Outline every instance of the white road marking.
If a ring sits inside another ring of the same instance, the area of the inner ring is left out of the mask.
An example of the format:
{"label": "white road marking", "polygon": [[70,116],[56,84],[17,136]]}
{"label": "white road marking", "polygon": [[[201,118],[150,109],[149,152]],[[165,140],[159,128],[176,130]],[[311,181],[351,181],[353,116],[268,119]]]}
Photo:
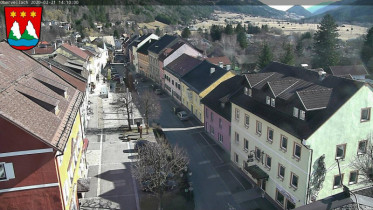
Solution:
{"label": "white road marking", "polygon": [[210,160],[204,160],[206,161],[202,161],[198,163],[199,165],[206,164],[210,163]]}
{"label": "white road marking", "polygon": [[98,177],[97,175],[98,181],[97,194],[97,198],[100,194],[100,182],[101,178],[100,177],[102,164],[101,162],[102,156],[102,152],[103,140],[102,142],[103,136],[102,132],[101,130],[100,145],[100,149],[99,160]]}
{"label": "white road marking", "polygon": [[234,178],[242,187],[245,191],[246,190],[244,186],[243,185],[233,173],[231,170],[228,170],[229,172]]}
{"label": "white road marking", "polygon": [[217,192],[216,195],[219,196],[231,195],[233,193],[226,191],[224,192]]}
{"label": "white road marking", "polygon": [[162,128],[162,129],[164,132],[169,131],[181,131],[190,130],[202,128],[205,126],[193,126],[195,127],[180,128]]}
{"label": "white road marking", "polygon": [[207,179],[219,178],[221,176],[217,174],[214,174],[209,176],[208,175]]}
{"label": "white road marking", "polygon": [[[136,207],[137,210],[140,210],[139,200],[139,196],[137,190],[137,185],[134,177],[132,175],[132,179],[134,191],[135,195]],[[129,142],[127,142],[128,149],[131,150],[131,147]],[[133,156],[133,154],[131,153],[128,154],[131,156]],[[134,160],[130,159],[129,158],[130,162],[134,162],[132,161]]]}

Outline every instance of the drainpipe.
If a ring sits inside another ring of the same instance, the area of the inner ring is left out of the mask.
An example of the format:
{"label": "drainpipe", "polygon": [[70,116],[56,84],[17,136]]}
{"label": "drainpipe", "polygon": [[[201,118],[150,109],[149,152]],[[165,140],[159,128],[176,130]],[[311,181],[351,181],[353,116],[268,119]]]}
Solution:
{"label": "drainpipe", "polygon": [[62,189],[62,185],[59,171],[59,167],[57,159],[58,157],[63,155],[63,153],[56,155],[55,158],[55,163],[57,172],[57,176],[59,184],[59,188],[61,196],[59,197],[61,197],[62,205],[62,209],[65,209],[65,203]]}
{"label": "drainpipe", "polygon": [[310,185],[311,174],[311,170],[313,155],[313,149],[309,148],[309,146],[305,145],[305,141],[303,138],[302,143],[302,145],[311,152],[309,166],[309,171],[307,184],[306,199],[305,205],[307,205],[309,200],[309,195],[310,197],[309,193]]}

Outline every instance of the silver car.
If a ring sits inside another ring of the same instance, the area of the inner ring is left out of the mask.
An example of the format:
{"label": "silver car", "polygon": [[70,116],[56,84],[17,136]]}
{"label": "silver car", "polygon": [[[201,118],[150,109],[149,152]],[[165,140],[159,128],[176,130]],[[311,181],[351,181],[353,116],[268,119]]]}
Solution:
{"label": "silver car", "polygon": [[186,111],[181,111],[177,113],[177,118],[178,116],[179,120],[184,121],[189,119],[189,116]]}

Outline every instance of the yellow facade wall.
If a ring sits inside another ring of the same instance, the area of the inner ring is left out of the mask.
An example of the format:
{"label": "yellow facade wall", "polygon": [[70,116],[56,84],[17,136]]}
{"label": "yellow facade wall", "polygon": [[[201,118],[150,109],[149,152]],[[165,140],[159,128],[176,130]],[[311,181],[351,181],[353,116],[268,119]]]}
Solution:
{"label": "yellow facade wall", "polygon": [[[78,206],[77,201],[77,181],[80,177],[81,172],[80,174],[79,170],[80,166],[80,161],[82,156],[83,146],[82,132],[80,128],[81,128],[80,114],[79,112],[76,117],[67,143],[62,156],[58,158],[59,164],[59,173],[62,191],[64,195],[63,196],[65,206],[65,210],[72,209],[72,205]],[[70,163],[70,169],[68,168]],[[67,200],[65,199],[67,195]]]}

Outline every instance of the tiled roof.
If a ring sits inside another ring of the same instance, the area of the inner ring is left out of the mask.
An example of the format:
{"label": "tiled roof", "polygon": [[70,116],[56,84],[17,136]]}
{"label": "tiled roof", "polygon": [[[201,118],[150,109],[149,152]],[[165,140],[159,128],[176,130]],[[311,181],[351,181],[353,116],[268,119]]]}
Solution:
{"label": "tiled roof", "polygon": [[[332,115],[364,85],[364,83],[330,75],[319,76],[319,72],[286,65],[281,63],[273,62],[259,73],[255,74],[246,75],[247,84],[256,84],[253,88],[253,97],[245,96],[242,89],[230,99],[232,102],[296,137],[302,139],[306,139],[322,125]],[[292,116],[292,108],[300,103],[303,108],[298,107],[306,111],[306,119],[302,120]],[[268,89],[270,88],[276,99],[276,108],[265,104],[265,96]]]}
{"label": "tiled roof", "polygon": [[153,53],[158,54],[165,48],[169,45],[175,40],[178,38],[175,36],[167,35],[167,34],[162,37],[156,42],[151,46],[150,46],[148,50]]}
{"label": "tiled roof", "polygon": [[[45,143],[60,151],[63,151],[79,108],[82,100],[82,95],[79,91],[35,60],[23,53],[10,47],[6,42],[0,42],[0,117],[16,125]],[[58,104],[58,108],[57,115],[54,110]],[[65,97],[63,91],[66,91],[67,98]]]}
{"label": "tiled roof", "polygon": [[[181,78],[184,83],[190,88],[194,90],[196,93],[200,93],[220,78],[227,73],[227,71],[213,64],[212,64],[205,60],[206,61],[203,61],[198,65]],[[215,69],[213,73],[211,73],[211,68]]]}
{"label": "tiled roof", "polygon": [[217,65],[219,65],[219,62],[222,62],[224,66],[225,65],[230,65],[232,64],[228,57],[226,56],[223,56],[219,57],[214,57],[206,58],[206,60],[207,60],[211,63]]}
{"label": "tiled roof", "polygon": [[334,76],[338,76],[353,75],[368,75],[368,73],[364,65],[352,65],[350,66],[330,66],[331,71]]}
{"label": "tiled roof", "polygon": [[67,43],[65,43],[60,46],[61,47],[62,47],[74,54],[80,58],[84,60],[87,60],[89,56],[88,54],[76,46],[75,45],[71,45]]}
{"label": "tiled roof", "polygon": [[179,41],[170,47],[163,50],[164,51],[160,54],[158,59],[161,61],[163,61],[174,52],[178,49],[185,44],[185,43],[180,40],[181,41]]}
{"label": "tiled roof", "polygon": [[193,57],[186,54],[183,54],[180,56],[165,67],[165,70],[169,72],[175,76],[179,78],[180,78],[186,74],[191,70],[202,62],[202,61],[198,59]]}
{"label": "tiled roof", "polygon": [[89,74],[90,73],[86,70],[81,71],[80,75],[78,72],[77,72],[57,62],[52,59],[40,59],[40,62],[48,66],[49,65],[50,65],[59,69],[66,73],[79,79],[86,82],[88,78]]}
{"label": "tiled roof", "polygon": [[[222,82],[201,100],[201,103],[205,104],[205,105],[218,114],[226,119],[226,120],[231,121],[231,104],[229,101],[230,97],[238,90],[243,87],[243,82],[245,78],[241,76],[235,76]],[[221,103],[224,103],[224,106],[221,105]]]}
{"label": "tiled roof", "polygon": [[36,47],[35,47],[29,50],[26,50],[25,52],[30,55],[36,55],[51,54],[55,51],[55,47],[53,46],[49,46],[44,48]]}

